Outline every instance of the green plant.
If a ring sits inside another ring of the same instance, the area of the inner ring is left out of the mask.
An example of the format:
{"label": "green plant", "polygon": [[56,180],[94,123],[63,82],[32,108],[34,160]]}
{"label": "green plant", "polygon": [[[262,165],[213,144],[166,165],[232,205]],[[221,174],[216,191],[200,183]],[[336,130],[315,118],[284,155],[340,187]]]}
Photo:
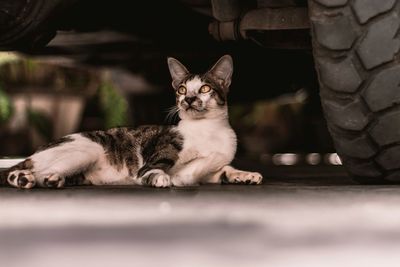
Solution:
{"label": "green plant", "polygon": [[126,125],[127,121],[128,104],[126,100],[116,89],[112,84],[105,82],[100,86],[99,91],[99,98],[100,106],[104,114],[104,123],[106,128],[110,128],[119,126]]}
{"label": "green plant", "polygon": [[0,124],[1,124],[7,121],[11,116],[13,112],[12,102],[11,101],[9,97],[4,91],[0,85]]}

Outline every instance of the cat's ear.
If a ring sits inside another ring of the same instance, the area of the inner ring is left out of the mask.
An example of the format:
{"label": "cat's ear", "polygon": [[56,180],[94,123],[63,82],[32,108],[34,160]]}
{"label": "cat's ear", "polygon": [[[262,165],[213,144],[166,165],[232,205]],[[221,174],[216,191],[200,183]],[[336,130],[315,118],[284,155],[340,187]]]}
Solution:
{"label": "cat's ear", "polygon": [[167,61],[168,63],[169,70],[172,78],[172,86],[176,89],[178,86],[184,79],[189,73],[185,66],[177,60],[175,58],[169,57]]}
{"label": "cat's ear", "polygon": [[233,61],[231,56],[229,55],[223,55],[217,62],[208,72],[208,73],[212,78],[215,82],[217,82],[221,87],[227,91],[231,83],[232,76],[233,72]]}

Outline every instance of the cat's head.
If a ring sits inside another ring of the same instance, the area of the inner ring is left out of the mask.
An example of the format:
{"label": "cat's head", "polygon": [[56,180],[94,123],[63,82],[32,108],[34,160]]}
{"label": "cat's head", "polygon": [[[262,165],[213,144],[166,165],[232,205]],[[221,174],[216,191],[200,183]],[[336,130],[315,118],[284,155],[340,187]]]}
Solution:
{"label": "cat's head", "polygon": [[184,65],[174,58],[168,58],[168,65],[172,80],[172,85],[176,94],[176,103],[181,119],[192,119],[215,118],[227,116],[227,95],[231,81],[233,70],[233,64],[231,56],[225,55],[218,60],[217,63],[204,74],[191,74]]}

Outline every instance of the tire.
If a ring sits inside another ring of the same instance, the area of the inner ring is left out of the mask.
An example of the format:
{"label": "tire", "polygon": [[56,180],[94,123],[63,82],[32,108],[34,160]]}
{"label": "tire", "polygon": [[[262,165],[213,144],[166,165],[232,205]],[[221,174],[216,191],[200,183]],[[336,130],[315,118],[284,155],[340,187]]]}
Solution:
{"label": "tire", "polygon": [[312,32],[314,58],[320,85],[320,97],[327,123],[337,151],[350,175],[357,181],[363,183],[400,183],[400,59],[399,55],[400,43],[399,35],[400,25],[400,0],[309,0],[309,8]]}
{"label": "tire", "polygon": [[49,1],[45,0],[37,0],[33,1],[29,0],[0,0],[0,50],[17,50],[28,51],[43,47],[55,36],[58,25],[55,25],[56,20],[63,10],[74,3],[77,0],[53,0]]}

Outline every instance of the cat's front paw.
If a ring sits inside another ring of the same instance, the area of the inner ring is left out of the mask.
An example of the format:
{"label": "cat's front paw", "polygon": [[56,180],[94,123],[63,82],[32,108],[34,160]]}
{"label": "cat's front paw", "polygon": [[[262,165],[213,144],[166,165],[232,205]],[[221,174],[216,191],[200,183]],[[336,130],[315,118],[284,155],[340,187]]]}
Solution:
{"label": "cat's front paw", "polygon": [[157,174],[152,177],[151,185],[155,187],[170,187],[171,185],[171,180],[169,175],[164,173],[165,174]]}
{"label": "cat's front paw", "polygon": [[161,170],[152,170],[142,178],[143,184],[155,187],[170,187],[171,185],[171,180],[170,176],[163,171]]}
{"label": "cat's front paw", "polygon": [[35,178],[33,174],[30,170],[17,170],[13,171],[8,174],[7,181],[10,185],[18,188],[29,189],[35,186],[36,183]]}
{"label": "cat's front paw", "polygon": [[234,171],[226,174],[229,183],[235,183],[254,184],[261,184],[263,179],[263,177],[260,173],[256,172],[252,172],[240,171],[236,170]]}

